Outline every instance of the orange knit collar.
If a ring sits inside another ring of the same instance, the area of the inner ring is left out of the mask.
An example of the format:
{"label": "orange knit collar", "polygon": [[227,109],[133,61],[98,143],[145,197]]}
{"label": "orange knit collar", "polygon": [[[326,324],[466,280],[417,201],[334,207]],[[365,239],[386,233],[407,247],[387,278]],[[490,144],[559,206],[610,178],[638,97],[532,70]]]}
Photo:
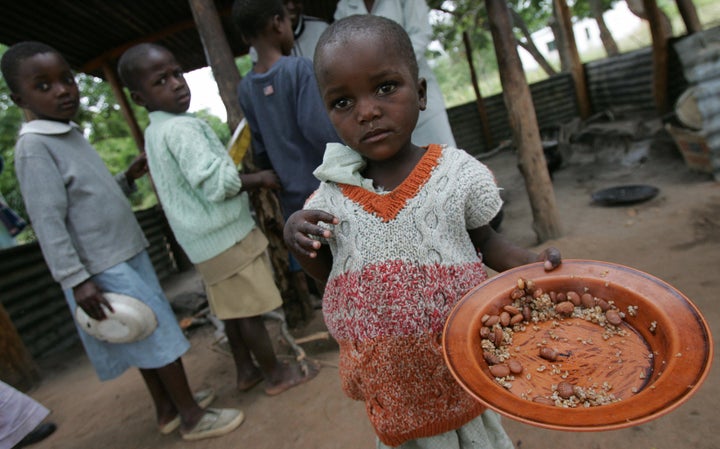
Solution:
{"label": "orange knit collar", "polygon": [[429,178],[434,167],[438,165],[442,150],[442,146],[437,144],[430,144],[420,160],[406,179],[390,193],[377,193],[360,187],[342,183],[338,184],[344,196],[362,206],[364,210],[381,218],[384,222],[388,222],[395,218],[404,207],[408,200],[415,196]]}

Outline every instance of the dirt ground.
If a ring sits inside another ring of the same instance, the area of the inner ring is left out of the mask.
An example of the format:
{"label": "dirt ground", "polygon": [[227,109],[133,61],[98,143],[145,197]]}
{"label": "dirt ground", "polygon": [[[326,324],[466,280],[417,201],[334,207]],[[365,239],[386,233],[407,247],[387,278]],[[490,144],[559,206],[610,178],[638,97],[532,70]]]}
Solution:
{"label": "dirt ground", "polygon": [[[115,380],[101,384],[79,347],[40,361],[44,381],[30,394],[54,411],[50,418],[59,425],[55,434],[35,446],[39,449],[62,448],[162,449],[181,448],[325,449],[374,447],[375,438],[365,416],[363,405],[345,398],[338,383],[336,345],[328,339],[302,345],[310,357],[324,364],[316,380],[275,397],[267,397],[260,386],[243,395],[234,391],[234,374],[229,356],[216,345],[213,325],[206,325],[189,331],[193,347],[183,359],[193,388],[213,387],[219,394],[214,406],[241,407],[247,418],[240,428],[225,437],[193,443],[182,441],[178,433],[163,437],[156,429],[151,402],[138,373],[132,370]],[[720,308],[716,303],[720,289],[720,185],[708,175],[688,170],[677,151],[655,143],[642,163],[629,152],[604,152],[579,158],[554,174],[555,196],[563,227],[563,237],[548,243],[560,248],[564,257],[603,260],[631,266],[652,274],[677,287],[696,303],[713,329],[715,343],[720,335]],[[720,447],[718,405],[720,398],[720,384],[716,366],[696,395],[671,413],[648,423],[619,431],[581,433],[550,431],[504,418],[504,425],[518,449],[600,448],[667,449],[689,448],[708,449]],[[512,149],[483,161],[495,171],[506,201],[502,232],[521,245],[534,247],[536,241],[527,194]],[[591,203],[591,192],[617,184],[652,184],[661,190],[653,200],[629,206],[603,207]],[[197,276],[191,271],[164,282],[172,301],[203,293]],[[319,311],[311,323],[292,332],[297,337],[325,330]],[[290,354],[287,346],[278,341],[278,351]]]}

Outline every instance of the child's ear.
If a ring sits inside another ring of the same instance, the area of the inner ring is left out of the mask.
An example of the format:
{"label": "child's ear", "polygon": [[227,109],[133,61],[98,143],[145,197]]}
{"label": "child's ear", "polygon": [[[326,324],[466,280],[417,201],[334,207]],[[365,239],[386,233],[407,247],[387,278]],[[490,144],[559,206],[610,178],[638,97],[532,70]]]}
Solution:
{"label": "child's ear", "polygon": [[138,106],[145,107],[147,103],[141,93],[137,91],[130,91],[130,96],[134,103],[136,103]]}
{"label": "child's ear", "polygon": [[419,108],[422,112],[427,108],[427,82],[425,78],[419,78],[418,83],[418,91]]}
{"label": "child's ear", "polygon": [[21,108],[26,109],[27,107],[21,95],[16,93],[12,93],[11,92],[10,97],[14,104]]}

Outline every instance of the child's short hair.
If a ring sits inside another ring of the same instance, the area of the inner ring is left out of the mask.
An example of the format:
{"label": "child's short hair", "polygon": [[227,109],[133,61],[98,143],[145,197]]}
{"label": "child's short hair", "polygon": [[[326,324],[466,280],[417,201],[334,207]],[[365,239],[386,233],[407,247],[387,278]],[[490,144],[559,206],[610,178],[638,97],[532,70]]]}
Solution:
{"label": "child's short hair", "polygon": [[41,42],[33,41],[24,41],[12,45],[4,54],[0,63],[0,69],[5,80],[11,92],[17,93],[19,89],[19,83],[18,74],[21,63],[25,60],[39,54],[54,53],[64,59],[60,53],[54,48]]}
{"label": "child's short hair", "polygon": [[232,9],[232,14],[233,20],[241,35],[246,42],[253,38],[258,36],[271,18],[277,15],[281,18],[285,18],[285,9],[283,0],[235,0]]}
{"label": "child's short hair", "polygon": [[385,44],[394,45],[401,57],[410,69],[412,75],[417,79],[419,71],[416,56],[409,36],[402,26],[396,22],[381,16],[367,15],[353,15],[334,22],[322,33],[316,46],[314,58],[314,66],[316,74],[318,74],[319,64],[324,48],[331,45],[344,45],[353,37],[367,37],[371,36],[380,37]]}
{"label": "child's short hair", "polygon": [[170,52],[167,48],[159,44],[153,43],[141,43],[130,48],[123,53],[118,61],[118,75],[124,86],[131,90],[139,90],[141,82],[137,79],[139,63],[144,60],[151,51],[157,51]]}

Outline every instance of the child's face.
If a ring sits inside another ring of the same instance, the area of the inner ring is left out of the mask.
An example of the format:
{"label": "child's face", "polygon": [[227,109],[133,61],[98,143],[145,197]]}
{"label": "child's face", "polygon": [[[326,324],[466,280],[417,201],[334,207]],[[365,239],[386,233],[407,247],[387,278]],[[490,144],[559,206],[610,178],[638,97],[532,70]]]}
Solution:
{"label": "child's face", "polygon": [[153,48],[148,54],[146,58],[139,66],[136,72],[140,86],[138,90],[131,92],[131,96],[137,104],[146,107],[148,111],[163,111],[171,113],[183,113],[189,108],[191,97],[190,90],[184,78],[183,71],[173,55],[168,51]]}
{"label": "child's face", "polygon": [[370,160],[384,160],[411,146],[411,135],[417,123],[419,112],[426,107],[426,84],[424,79],[417,80],[393,46],[389,46],[378,37],[361,36],[341,45],[333,45],[323,49],[317,77],[322,98],[335,129],[346,144]]}
{"label": "child's face", "polygon": [[294,36],[293,27],[291,19],[291,15],[286,6],[285,11],[285,16],[281,21],[279,25],[281,29],[280,43],[281,51],[282,55],[288,56],[291,54],[294,44]]}
{"label": "child's face", "polygon": [[71,69],[62,56],[53,52],[37,54],[21,61],[18,72],[19,90],[11,94],[11,98],[19,106],[29,110],[39,119],[68,122],[75,116],[79,108],[79,91]]}

